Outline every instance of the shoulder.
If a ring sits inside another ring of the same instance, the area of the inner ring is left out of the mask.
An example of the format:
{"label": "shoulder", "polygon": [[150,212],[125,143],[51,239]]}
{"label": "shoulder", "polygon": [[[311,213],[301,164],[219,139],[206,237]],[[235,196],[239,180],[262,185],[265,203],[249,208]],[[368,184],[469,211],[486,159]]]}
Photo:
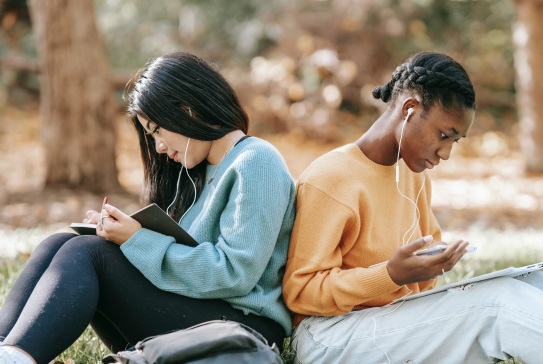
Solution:
{"label": "shoulder", "polygon": [[349,179],[345,177],[351,176],[357,163],[354,148],[357,148],[352,144],[348,144],[330,151],[314,160],[301,175],[298,184],[308,184],[321,189],[328,185],[336,185]]}
{"label": "shoulder", "polygon": [[282,171],[288,171],[285,161],[279,151],[270,143],[262,139],[253,136],[244,140],[234,148],[236,154],[233,162],[233,166],[238,169],[250,169],[255,168],[263,170],[268,169],[276,169],[278,168]]}
{"label": "shoulder", "polygon": [[239,157],[244,158],[255,159],[269,157],[273,157],[279,159],[282,161],[284,160],[278,150],[269,142],[265,140],[261,139],[257,137],[252,136],[247,138],[241,142],[236,147]]}
{"label": "shoulder", "polygon": [[258,180],[262,181],[267,180],[280,183],[285,183],[295,185],[284,159],[280,153],[271,143],[259,138],[251,136],[243,141],[232,150],[235,152],[234,159],[230,166],[231,170],[235,171],[236,175],[247,180]]}
{"label": "shoulder", "polygon": [[[366,200],[366,196],[375,192],[373,188],[382,178],[375,178],[380,171],[375,172],[375,168],[372,164],[363,154],[357,146],[353,144],[348,144],[331,151],[316,159],[302,174],[297,182],[297,198],[301,198],[312,196],[311,199],[315,201],[334,201],[351,209],[356,210],[360,200]],[[394,178],[391,174],[390,178]]]}

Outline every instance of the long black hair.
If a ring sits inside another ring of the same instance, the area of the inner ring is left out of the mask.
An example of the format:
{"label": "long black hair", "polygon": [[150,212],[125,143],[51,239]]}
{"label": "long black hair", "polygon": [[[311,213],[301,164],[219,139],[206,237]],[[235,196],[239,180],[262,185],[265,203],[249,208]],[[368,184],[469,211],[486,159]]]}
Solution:
{"label": "long black hair", "polygon": [[[148,134],[139,121],[140,116],[160,127],[193,139],[205,141],[217,140],[232,131],[239,130],[248,133],[249,119],[233,89],[220,73],[205,61],[192,54],[184,52],[176,52],[156,58],[139,72],[129,96],[128,114],[137,130],[144,171],[144,188],[142,198],[144,203],[156,203],[165,211],[177,195],[170,214],[174,219],[179,220],[195,198],[195,192],[191,182],[179,175],[182,164],[169,161],[167,156],[156,152],[154,138]],[[208,161],[205,160],[188,171],[196,185],[196,199],[203,188]],[[177,190],[177,178],[180,182]]]}
{"label": "long black hair", "polygon": [[452,58],[443,54],[431,52],[421,52],[412,56],[399,66],[395,70],[390,81],[384,85],[374,88],[372,93],[375,98],[386,102],[390,101],[394,102],[398,95],[405,91],[415,91],[421,97],[423,108],[426,112],[432,106],[437,103],[447,110],[470,109],[475,109],[475,92],[470,79],[464,68]]}

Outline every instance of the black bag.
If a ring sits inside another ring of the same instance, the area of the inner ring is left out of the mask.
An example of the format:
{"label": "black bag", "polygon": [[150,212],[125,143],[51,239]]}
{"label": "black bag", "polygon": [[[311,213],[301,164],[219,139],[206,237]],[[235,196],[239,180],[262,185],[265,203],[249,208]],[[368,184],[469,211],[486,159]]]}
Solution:
{"label": "black bag", "polygon": [[140,364],[156,364],[179,363],[203,364],[236,363],[283,364],[278,347],[274,344],[270,347],[264,337],[254,330],[238,322],[221,320],[214,320],[170,333],[147,338],[137,343],[133,349],[106,356],[101,362],[105,363]]}

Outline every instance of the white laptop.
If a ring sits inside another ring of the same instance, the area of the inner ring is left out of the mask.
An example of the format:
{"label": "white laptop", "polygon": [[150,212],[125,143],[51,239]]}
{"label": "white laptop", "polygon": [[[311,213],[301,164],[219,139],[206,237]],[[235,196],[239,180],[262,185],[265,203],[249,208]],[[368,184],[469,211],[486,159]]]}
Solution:
{"label": "white laptop", "polygon": [[537,270],[543,269],[543,261],[538,263],[532,264],[521,267],[511,267],[500,270],[482,275],[463,280],[442,286],[426,291],[404,297],[396,299],[392,302],[397,302],[406,301],[429,295],[448,290],[452,288],[474,283],[481,281],[505,276],[514,277]]}

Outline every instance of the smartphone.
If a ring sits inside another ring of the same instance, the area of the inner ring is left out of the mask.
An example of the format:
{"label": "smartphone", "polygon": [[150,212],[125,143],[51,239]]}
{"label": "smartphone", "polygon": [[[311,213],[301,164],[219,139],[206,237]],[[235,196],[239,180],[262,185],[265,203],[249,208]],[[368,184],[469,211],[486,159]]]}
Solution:
{"label": "smartphone", "polygon": [[438,245],[425,249],[420,250],[415,252],[414,254],[418,256],[425,255],[432,255],[440,253],[444,251],[449,246],[445,245]]}

